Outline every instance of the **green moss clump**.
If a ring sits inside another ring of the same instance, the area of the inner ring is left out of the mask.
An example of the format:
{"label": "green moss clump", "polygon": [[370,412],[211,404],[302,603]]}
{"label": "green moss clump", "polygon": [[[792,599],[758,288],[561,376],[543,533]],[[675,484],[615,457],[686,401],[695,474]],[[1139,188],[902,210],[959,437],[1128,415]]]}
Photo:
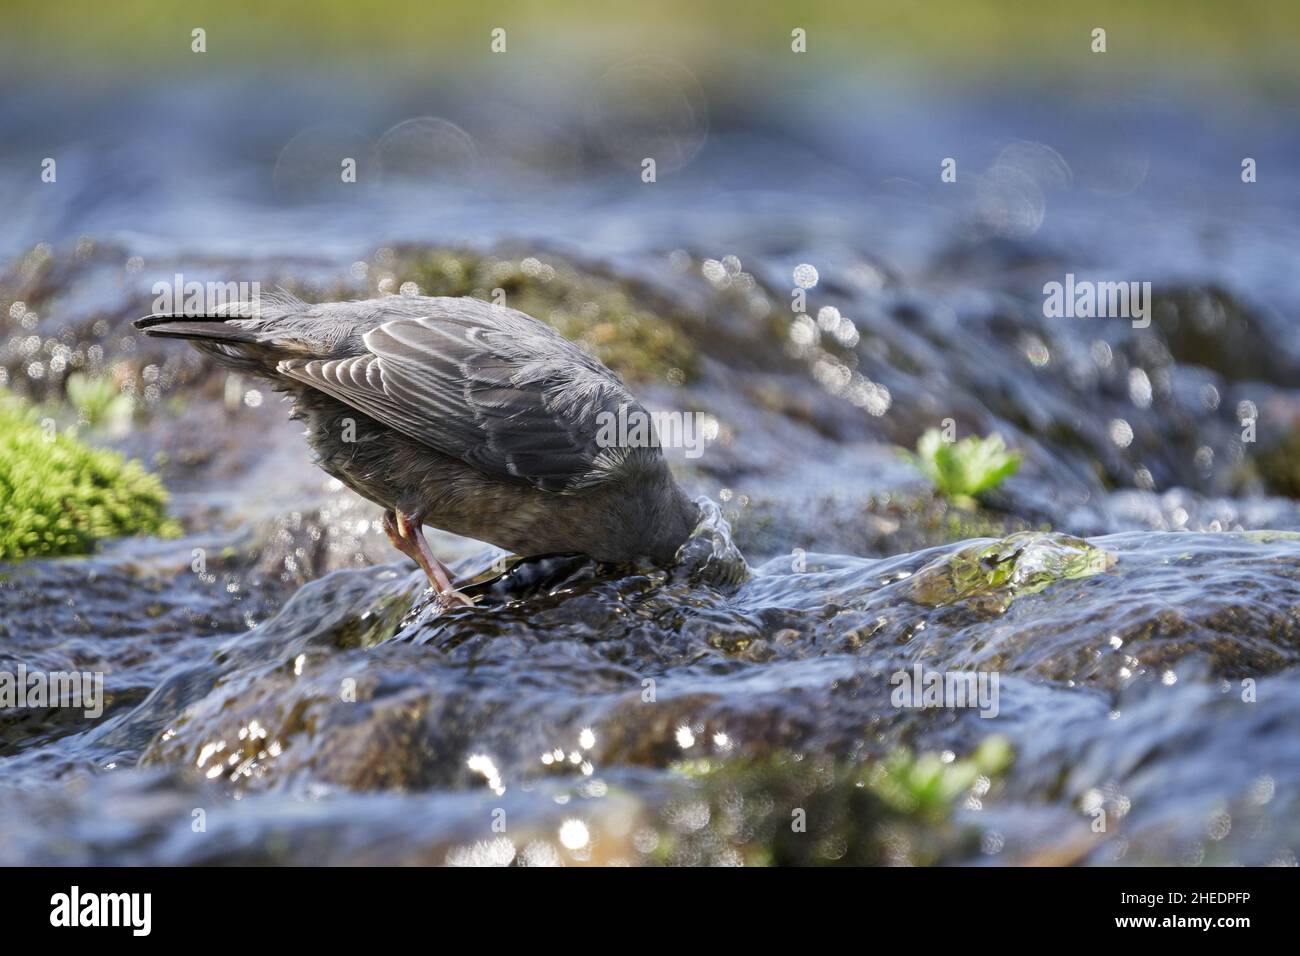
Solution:
{"label": "green moss clump", "polygon": [[999,776],[1009,768],[1014,759],[1010,743],[1002,736],[987,737],[967,758],[945,762],[938,754],[915,755],[905,750],[898,750],[886,760],[872,765],[865,774],[864,784],[882,799],[894,812],[916,817],[931,823],[940,823],[948,818],[960,799],[975,786],[981,776],[991,778]]}
{"label": "green moss clump", "polygon": [[42,426],[28,408],[10,396],[0,395],[0,560],[89,553],[98,540],[137,534],[176,536],[180,527],[165,515],[167,494],[159,481],[136,461],[128,461],[112,450],[95,449]]}
{"label": "green moss clump", "polygon": [[425,296],[469,296],[491,301],[495,288],[504,291],[508,306],[543,320],[567,338],[585,346],[603,362],[630,382],[658,378],[682,382],[695,371],[695,352],[688,337],[672,322],[639,304],[616,279],[585,273],[553,256],[506,259],[466,251],[435,250],[399,257],[391,268],[399,281],[413,280]]}
{"label": "green moss clump", "polygon": [[[817,754],[800,757],[780,753],[760,758],[686,762],[675,767],[695,785],[690,798],[674,802],[656,828],[658,839],[649,862],[668,864],[730,860],[750,865],[930,865],[967,860],[978,850],[979,830],[953,816],[968,795],[989,793],[1014,759],[1006,738],[990,737],[967,757],[947,760],[936,754],[915,754],[902,748],[886,758],[858,765]],[[691,819],[707,821],[700,827]]]}
{"label": "green moss clump", "polygon": [[882,553],[896,554],[978,538],[1003,538],[1020,531],[1053,531],[1049,523],[1033,524],[1015,515],[962,508],[936,492],[911,496],[873,498],[868,501],[865,511],[875,518],[886,518],[898,523],[898,528]]}
{"label": "green moss clump", "polygon": [[84,423],[94,429],[102,429],[113,434],[123,434],[129,425],[132,412],[131,399],[120,391],[109,377],[91,377],[75,371],[67,377],[65,385],[68,402],[78,411],[78,423]]}

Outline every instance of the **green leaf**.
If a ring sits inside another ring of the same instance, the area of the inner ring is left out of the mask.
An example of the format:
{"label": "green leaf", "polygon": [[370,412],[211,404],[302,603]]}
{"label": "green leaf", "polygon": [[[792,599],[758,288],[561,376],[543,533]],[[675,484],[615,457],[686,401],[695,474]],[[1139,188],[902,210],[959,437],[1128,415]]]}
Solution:
{"label": "green leaf", "polygon": [[975,496],[995,488],[1018,470],[1022,457],[1019,453],[1008,451],[1001,436],[996,434],[983,438],[971,436],[957,442],[946,441],[939,429],[929,429],[919,438],[915,454],[903,453],[934,485],[939,492],[960,507],[973,508]]}

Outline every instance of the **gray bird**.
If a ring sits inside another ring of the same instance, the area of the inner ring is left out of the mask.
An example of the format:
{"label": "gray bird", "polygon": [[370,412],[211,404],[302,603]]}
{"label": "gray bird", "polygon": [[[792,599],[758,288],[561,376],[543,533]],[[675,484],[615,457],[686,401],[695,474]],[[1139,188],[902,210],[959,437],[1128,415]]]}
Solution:
{"label": "gray bird", "polygon": [[445,599],[473,603],[454,588],[451,572],[431,551],[421,529],[424,524],[495,544],[521,556],[577,552],[608,563],[642,559],[669,564],[698,521],[698,509],[675,482],[656,443],[610,448],[597,439],[603,414],[647,413],[611,370],[545,324],[521,312],[470,298],[392,296],[371,300],[311,305],[278,293],[207,317],[149,315],[134,323],[149,335],[187,339],[226,366],[264,378],[291,397],[321,468],[385,510],[384,528],[396,548],[416,561]]}

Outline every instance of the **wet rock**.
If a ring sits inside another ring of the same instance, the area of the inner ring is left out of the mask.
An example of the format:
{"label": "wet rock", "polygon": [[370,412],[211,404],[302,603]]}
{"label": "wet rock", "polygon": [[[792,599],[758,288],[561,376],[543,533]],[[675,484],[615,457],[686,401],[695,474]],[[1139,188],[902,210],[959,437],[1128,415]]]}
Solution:
{"label": "wet rock", "polygon": [[[823,755],[828,779],[839,779],[844,758],[873,767],[900,746],[970,753],[994,730],[1037,756],[1047,715],[1062,727],[1049,735],[1057,773],[1040,758],[1006,778],[1013,799],[1049,806],[1062,798],[1061,777],[1084,750],[1097,755],[1078,779],[1123,778],[1105,743],[1132,733],[1111,711],[1143,713],[1176,688],[1212,688],[1249,679],[1266,687],[1300,656],[1300,544],[1288,534],[1125,534],[1087,542],[1059,535],[1019,534],[1006,539],[966,542],[878,561],[810,554],[803,572],[771,561],[742,581],[692,582],[689,567],[672,573],[631,572],[564,558],[522,563],[474,588],[481,601],[475,609],[409,611],[423,587],[419,575],[380,570],[342,572],[304,587],[274,620],[220,647],[222,677],[175,708],[143,753],[143,766],[173,766],[237,792],[465,793],[627,779],[628,774],[651,774],[635,787],[649,803],[636,812],[647,821],[682,800],[717,811],[710,798],[676,796],[663,805],[652,794],[677,793],[673,767],[697,759],[746,779],[745,761],[782,760],[779,753]],[[928,671],[999,674],[997,712],[899,707],[893,699],[897,675],[919,665]],[[772,845],[774,809],[754,843],[774,860],[879,859],[870,812],[839,803],[831,817],[861,819],[864,828],[818,842]],[[910,837],[903,858],[928,862],[987,852],[965,822],[951,841],[939,830]],[[1191,742],[1170,752],[1203,792],[1227,803],[1248,797],[1209,764],[1187,763]],[[647,857],[649,862],[703,861],[742,850],[701,833]],[[1011,854],[1079,853],[1073,844],[998,832]],[[1157,785],[1142,830],[1158,830],[1179,805]],[[749,792],[776,807],[785,785],[763,771]],[[1233,724],[1231,746],[1264,752]],[[1119,852],[1108,843],[1093,841],[1082,855]],[[1284,694],[1272,706],[1291,712]],[[1083,800],[1073,784],[1066,802]]]}
{"label": "wet rock", "polygon": [[[877,251],[846,247],[825,255],[783,221],[772,253],[743,264],[708,242],[595,257],[533,245],[379,247],[327,261],[178,257],[177,265],[280,276],[308,299],[371,295],[414,280],[425,294],[507,290],[509,303],[549,318],[626,373],[651,406],[712,415],[720,429],[699,459],[668,450],[687,487],[718,500],[675,568],[603,567],[569,555],[522,561],[445,535],[434,541],[479,605],[445,609],[409,562],[396,562],[367,504],[321,478],[271,393],[215,372],[182,347],[126,340],[125,321],[149,308],[145,278],[123,280],[125,249],[24,259],[0,281],[0,317],[17,300],[39,314],[34,329],[9,319],[0,364],[12,385],[59,404],[64,380],[28,374],[63,344],[136,398],[132,431],[113,441],[160,468],[188,536],[174,543],[122,542],[91,558],[6,567],[0,590],[0,665],[103,670],[110,706],[98,722],[50,711],[0,714],[0,861],[19,863],[379,863],[1288,862],[1300,847],[1293,794],[1300,576],[1299,515],[1286,478],[1284,412],[1294,402],[1287,349],[1270,358],[1274,312],[1237,299],[1231,285],[1166,283],[1153,325],[1045,319],[1038,288],[1068,253],[1024,240],[941,254],[919,284]],[[977,513],[955,513],[896,452],[951,417],[960,436],[1001,432],[1026,462]],[[899,676],[938,674],[998,678],[985,707],[899,704]],[[1002,773],[970,776],[966,767],[992,733],[1006,737],[1017,761]],[[790,269],[815,260],[825,269],[801,317],[789,309]],[[1239,408],[1259,408],[1260,445],[1243,444]],[[912,781],[900,792],[944,797],[899,804],[879,774]],[[796,808],[812,811],[803,840],[788,829]]]}
{"label": "wet rock", "polygon": [[969,545],[921,569],[909,579],[908,598],[922,605],[941,606],[974,599],[990,598],[1002,611],[1017,597],[1036,593],[1057,582],[1103,573],[1115,565],[1116,556],[1081,539],[1060,535],[1019,532],[991,545],[979,544]]}

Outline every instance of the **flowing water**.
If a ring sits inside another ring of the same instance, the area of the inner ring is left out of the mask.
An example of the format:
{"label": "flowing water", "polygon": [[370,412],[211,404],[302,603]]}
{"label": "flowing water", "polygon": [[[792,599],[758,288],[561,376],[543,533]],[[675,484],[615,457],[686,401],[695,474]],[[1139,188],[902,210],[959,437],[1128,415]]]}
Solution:
{"label": "flowing water", "polygon": [[[138,98],[130,114],[81,115],[55,88],[4,102],[3,128],[78,129],[58,192],[8,192],[0,376],[32,400],[57,401],[71,369],[110,375],[138,401],[131,429],[96,439],[142,459],[165,478],[183,537],[111,541],[90,557],[19,561],[0,568],[0,671],[102,671],[107,705],[97,719],[65,706],[0,709],[0,863],[1295,863],[1300,841],[1300,365],[1297,190],[1273,177],[1239,181],[1241,142],[1265,158],[1295,154],[1297,134],[1257,116],[1173,98],[1121,103],[1081,96],[943,99],[824,91],[864,122],[817,121],[791,94],[763,117],[723,112],[666,126],[660,182],[590,156],[579,119],[542,124],[528,103],[497,104],[492,124],[446,108],[461,124],[405,124],[410,90],[333,98],[332,126],[284,121],[323,112],[331,91],[293,86],[241,120],[238,143],[173,124],[198,110],[220,131],[256,89],[253,79]],[[707,415],[711,439],[697,456],[668,450],[682,483],[701,500],[701,525],[672,568],[601,567],[567,556],[517,562],[482,544],[432,536],[479,604],[446,610],[384,540],[376,509],[320,473],[274,392],[211,367],[190,349],[133,335],[129,320],[151,310],[152,285],[173,277],[283,285],[310,299],[419,291],[488,295],[493,288],[597,348],[651,408]],[[942,502],[898,451],[947,418],[961,435],[997,432],[1026,456],[1021,470],[972,513]],[[1043,285],[1067,277],[1152,282],[1151,321],[1046,316]],[[898,681],[931,673],[996,676],[967,707],[911,706]],[[353,194],[338,188],[328,143],[374,156],[388,178]],[[967,123],[958,182],[940,184],[936,160],[956,116]],[[613,107],[597,117],[607,159],[628,151]]]}

